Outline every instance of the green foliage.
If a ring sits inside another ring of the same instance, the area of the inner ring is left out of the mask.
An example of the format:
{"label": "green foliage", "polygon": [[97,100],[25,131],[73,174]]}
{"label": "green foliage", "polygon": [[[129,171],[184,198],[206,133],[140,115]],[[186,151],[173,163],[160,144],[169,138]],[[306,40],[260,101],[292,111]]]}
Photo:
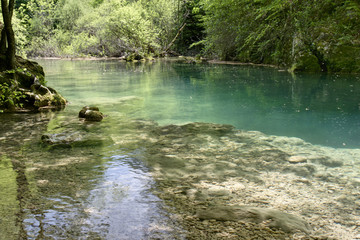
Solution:
{"label": "green foliage", "polygon": [[206,51],[222,59],[249,62],[273,64],[281,66],[292,66],[309,54],[316,58],[315,63],[310,60],[324,71],[340,71],[344,69],[332,67],[338,65],[333,57],[339,53],[339,46],[360,47],[359,39],[360,9],[358,1],[350,0],[335,1],[327,0],[322,1],[278,0],[273,1],[263,0],[252,1],[248,0],[235,1],[231,0],[218,1],[214,0],[200,0],[206,12],[203,20],[207,35],[205,41]]}
{"label": "green foliage", "polygon": [[7,82],[0,82],[0,108],[1,112],[5,109],[10,109],[16,107],[23,107],[23,105],[21,102],[22,99],[26,97],[26,95],[21,91],[17,89],[16,82],[15,80],[11,80]]}
{"label": "green foliage", "polygon": [[150,54],[153,55],[159,54],[162,50],[169,42],[176,23],[175,15],[176,11],[176,0],[157,0],[151,1],[141,0],[137,1],[125,0],[86,0],[82,1],[72,0],[30,0],[19,8],[19,14],[28,31],[27,39],[30,44],[24,48],[29,56],[63,56],[67,57],[82,56],[122,56],[131,54],[135,54],[143,57]]}
{"label": "green foliage", "polygon": [[[27,43],[26,35],[27,37],[27,31],[25,27],[22,23],[22,21],[18,15],[19,14],[14,14],[12,20],[13,29],[16,37],[16,51],[17,55],[21,56],[25,56],[26,54],[24,50],[25,47]],[[2,17],[1,9],[1,5],[0,8],[0,23],[2,23],[3,15]],[[1,37],[1,33],[0,35]]]}
{"label": "green foliage", "polygon": [[182,5],[178,14],[179,24],[186,23],[186,26],[181,33],[175,44],[176,46],[175,50],[181,54],[190,55],[194,55],[200,52],[204,46],[202,43],[205,36],[204,31],[205,30],[201,20],[205,13],[204,9],[202,5],[200,5],[200,0],[190,0],[192,1],[187,1]]}
{"label": "green foliage", "polygon": [[216,0],[105,0],[19,0],[16,5],[18,17],[14,19],[18,51],[29,56],[60,56],[64,57],[91,56],[127,56],[135,59],[153,55],[162,55],[169,45],[176,52],[195,55],[201,50],[204,55],[225,60],[235,60],[246,62],[271,64],[291,68],[295,70],[306,69],[329,71],[359,71],[360,59],[356,56],[346,57],[353,49],[356,54],[360,46],[360,3],[356,0],[324,0],[320,1],[302,0],[224,0],[220,1]]}
{"label": "green foliage", "polygon": [[[156,42],[157,33],[151,27],[151,21],[147,18],[147,13],[137,1],[130,4],[121,4],[117,1],[110,1],[100,6],[99,15],[105,16],[100,20],[104,20],[106,24],[102,28],[101,37],[107,42],[114,43],[106,47],[113,48],[112,51],[122,55],[124,54],[135,53],[143,56],[150,52],[153,49],[159,48]],[[108,10],[113,9],[112,12]]]}

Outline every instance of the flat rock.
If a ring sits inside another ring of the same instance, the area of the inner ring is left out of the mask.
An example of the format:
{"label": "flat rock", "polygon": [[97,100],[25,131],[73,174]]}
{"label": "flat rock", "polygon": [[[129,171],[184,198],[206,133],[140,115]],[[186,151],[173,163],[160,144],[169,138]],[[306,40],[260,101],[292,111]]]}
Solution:
{"label": "flat rock", "polygon": [[95,134],[78,132],[76,130],[75,132],[65,131],[66,132],[56,133],[52,133],[54,134],[49,133],[43,134],[41,138],[42,143],[46,144],[52,148],[61,148],[82,147],[86,147],[101,146],[105,144],[109,144],[113,141],[109,138],[99,136]]}
{"label": "flat rock", "polygon": [[303,156],[292,156],[287,160],[291,163],[295,163],[293,164],[299,163],[303,163],[307,162],[307,158]]}
{"label": "flat rock", "polygon": [[307,222],[306,222],[299,217],[273,209],[261,208],[249,206],[218,206],[216,207],[211,207],[205,210],[199,210],[197,213],[197,217],[202,220],[209,220],[214,219],[220,221],[242,221],[256,223],[264,223],[271,228],[281,229],[283,231],[289,233],[300,231],[307,233],[310,233],[310,228]]}

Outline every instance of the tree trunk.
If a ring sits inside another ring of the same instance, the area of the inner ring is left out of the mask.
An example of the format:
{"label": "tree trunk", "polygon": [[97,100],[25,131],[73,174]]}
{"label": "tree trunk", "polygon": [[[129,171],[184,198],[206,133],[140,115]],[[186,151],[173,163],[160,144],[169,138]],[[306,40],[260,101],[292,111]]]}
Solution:
{"label": "tree trunk", "polygon": [[[6,35],[7,45],[6,54],[5,52],[6,58],[6,65],[7,69],[15,69],[15,37],[14,32],[12,26],[12,19],[14,4],[14,0],[9,0],[9,5],[7,0],[1,0],[2,13],[4,22],[4,27]],[[1,37],[2,39],[3,37],[3,33]],[[3,44],[4,44],[2,40],[1,42]]]}
{"label": "tree trunk", "polygon": [[1,32],[0,35],[1,33],[0,48],[0,54],[5,54],[6,52],[6,32],[4,27],[2,24],[1,28]]}

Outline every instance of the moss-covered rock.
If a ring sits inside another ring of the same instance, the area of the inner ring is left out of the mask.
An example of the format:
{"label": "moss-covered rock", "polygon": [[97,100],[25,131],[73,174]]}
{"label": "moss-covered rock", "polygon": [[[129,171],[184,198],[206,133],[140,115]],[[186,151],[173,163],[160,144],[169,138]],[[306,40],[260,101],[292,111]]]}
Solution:
{"label": "moss-covered rock", "polygon": [[321,70],[321,68],[316,57],[310,53],[305,53],[297,59],[296,63],[293,64],[290,70],[293,72],[320,72]]}
{"label": "moss-covered rock", "polygon": [[90,107],[86,106],[82,108],[82,109],[79,113],[79,118],[85,118],[86,121],[94,121],[98,122],[102,121],[103,117],[104,117],[102,113],[98,110],[100,109],[96,107]]}
{"label": "moss-covered rock", "polygon": [[0,66],[0,85],[0,111],[6,112],[29,111],[36,112],[40,111],[57,110],[64,108],[67,102],[64,97],[59,94],[55,89],[45,86],[45,75],[42,67],[35,62],[26,60],[18,56],[16,58],[16,63],[17,69],[6,72],[4,66]]}

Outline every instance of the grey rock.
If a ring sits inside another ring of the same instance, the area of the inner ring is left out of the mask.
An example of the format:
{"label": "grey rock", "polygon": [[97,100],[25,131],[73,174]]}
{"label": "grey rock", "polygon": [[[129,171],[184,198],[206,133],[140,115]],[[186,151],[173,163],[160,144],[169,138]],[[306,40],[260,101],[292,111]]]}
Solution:
{"label": "grey rock", "polygon": [[304,177],[308,177],[312,176],[316,172],[316,168],[314,165],[310,164],[305,164],[300,166],[298,165],[285,167],[282,171],[286,173],[289,172],[295,173],[298,176]]}
{"label": "grey rock", "polygon": [[264,222],[271,228],[281,229],[283,231],[289,233],[301,231],[309,234],[310,230],[309,224],[297,216],[279,211],[279,210],[263,208],[248,206],[218,206],[216,207],[212,207],[205,210],[199,210],[197,213],[197,217],[202,220],[209,220],[214,219],[220,221],[242,221],[256,223],[260,223]]}
{"label": "grey rock", "polygon": [[90,133],[75,131],[76,132],[64,131],[66,132],[56,133],[47,133],[42,135],[41,140],[43,144],[50,146],[50,148],[65,148],[82,147],[86,147],[101,146],[105,144],[110,144],[113,142],[110,138],[98,136],[98,135]]}
{"label": "grey rock", "polygon": [[311,159],[311,161],[325,166],[328,167],[341,167],[343,164],[343,162],[336,160],[329,158],[331,157],[326,157],[324,156],[322,157],[316,157]]}

